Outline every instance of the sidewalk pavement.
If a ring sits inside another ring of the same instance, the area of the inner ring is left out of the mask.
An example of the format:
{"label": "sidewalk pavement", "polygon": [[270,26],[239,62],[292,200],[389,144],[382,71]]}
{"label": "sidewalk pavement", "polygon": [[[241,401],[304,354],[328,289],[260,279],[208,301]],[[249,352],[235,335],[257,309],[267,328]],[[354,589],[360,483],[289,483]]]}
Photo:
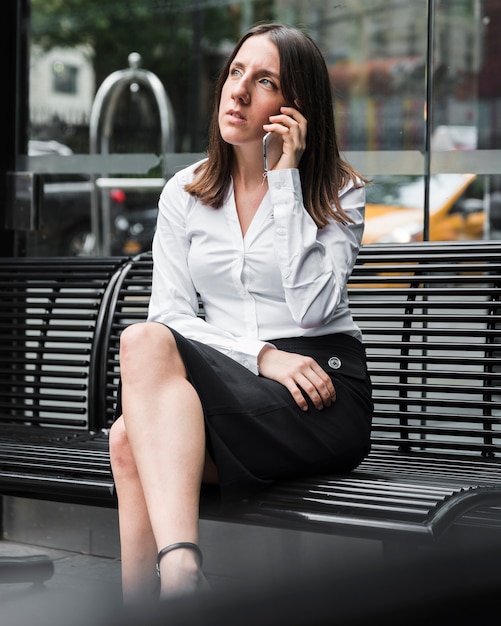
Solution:
{"label": "sidewalk pavement", "polygon": [[[121,589],[121,565],[119,555],[117,511],[79,505],[68,505],[20,499],[4,499],[4,538],[0,543],[0,557],[46,555],[53,561],[54,574],[41,585],[0,583],[0,626],[125,626]],[[321,562],[332,563],[333,568],[342,572],[380,556],[380,543],[333,536],[202,520],[200,527],[200,545],[204,554],[204,572],[216,595],[225,599],[216,608],[228,605],[228,599],[240,595],[256,598],[255,586],[272,590],[288,576],[299,576],[306,581],[316,575]],[[150,626],[144,614],[136,621],[129,615],[127,625]],[[225,626],[216,617],[214,622],[196,622],[197,626]],[[169,626],[185,625],[182,621],[170,620]],[[155,603],[147,602],[145,609],[155,610]],[[265,626],[259,619],[255,626]]]}
{"label": "sidewalk pavement", "polygon": [[499,618],[499,593],[501,588],[500,549],[465,550],[407,555],[383,567],[379,561],[365,559],[342,568],[336,567],[335,559],[319,560],[316,570],[282,571],[281,581],[272,585],[259,580],[231,590],[214,589],[211,593],[181,598],[163,603],[147,602],[143,605],[125,609],[121,603],[119,577],[120,565],[118,559],[84,555],[56,549],[41,550],[31,545],[2,541],[0,545],[0,555],[19,556],[44,552],[54,559],[54,575],[41,586],[4,584],[0,586],[0,626],[190,626],[325,626],[342,625],[359,626],[380,623],[390,626],[421,626],[425,624],[447,626],[467,626],[474,624],[495,623]]}
{"label": "sidewalk pavement", "polygon": [[69,551],[24,544],[3,540],[0,544],[0,557],[22,557],[46,554],[53,563],[54,573],[49,579],[37,584],[30,582],[0,583],[0,625],[5,626],[69,626],[92,625],[106,618],[121,608],[120,559],[88,555]]}

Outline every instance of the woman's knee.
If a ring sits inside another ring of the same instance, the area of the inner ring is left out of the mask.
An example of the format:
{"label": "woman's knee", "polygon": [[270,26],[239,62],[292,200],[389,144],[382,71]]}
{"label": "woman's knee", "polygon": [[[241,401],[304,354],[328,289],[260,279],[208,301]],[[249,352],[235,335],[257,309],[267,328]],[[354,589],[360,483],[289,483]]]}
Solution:
{"label": "woman's knee", "polygon": [[170,363],[172,368],[172,361],[180,362],[176,341],[171,331],[163,324],[152,322],[144,322],[131,325],[124,329],[120,338],[120,364],[122,375],[129,373],[136,375],[146,372],[153,374],[151,364],[155,363],[154,371],[160,371],[162,363]]}
{"label": "woman's knee", "polygon": [[128,439],[123,418],[122,416],[115,421],[111,427],[109,435],[109,441],[110,461],[115,479],[119,478],[121,474],[125,473],[136,472],[136,468],[135,463]]}
{"label": "woman's knee", "polygon": [[142,352],[146,352],[156,349],[160,343],[166,346],[172,343],[176,344],[172,333],[167,327],[162,324],[151,322],[142,322],[128,325],[122,332],[120,338],[120,349],[121,355],[127,356],[128,352],[136,356]]}

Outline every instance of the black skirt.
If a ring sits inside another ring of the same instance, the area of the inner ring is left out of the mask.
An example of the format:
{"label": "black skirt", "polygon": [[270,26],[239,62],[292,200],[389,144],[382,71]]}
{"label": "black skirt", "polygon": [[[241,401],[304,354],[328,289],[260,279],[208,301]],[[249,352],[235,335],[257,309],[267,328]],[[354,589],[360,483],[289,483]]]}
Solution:
{"label": "black skirt", "polygon": [[[336,389],[336,401],[321,411],[315,409],[309,400],[309,409],[306,413],[299,408],[286,388],[278,382],[256,375],[240,364],[211,347],[186,338],[171,329],[184,362],[189,379],[199,394],[204,411],[208,452],[217,466],[222,500],[229,503],[271,485],[275,480],[324,473],[345,473],[355,468],[369,452],[372,413],[371,384],[367,370],[364,346],[356,339],[345,334],[272,340],[278,349],[312,356],[330,375]],[[119,394],[116,414],[120,416],[121,411]]]}

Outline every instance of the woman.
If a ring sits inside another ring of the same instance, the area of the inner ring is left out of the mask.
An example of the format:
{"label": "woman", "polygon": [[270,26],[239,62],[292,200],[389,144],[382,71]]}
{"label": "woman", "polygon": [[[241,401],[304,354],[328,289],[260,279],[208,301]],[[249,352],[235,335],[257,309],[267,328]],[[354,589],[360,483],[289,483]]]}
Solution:
{"label": "woman", "polygon": [[[160,578],[161,596],[197,589],[204,585],[198,541],[199,494],[202,482],[218,483],[224,503],[270,485],[276,479],[325,472],[346,472],[356,467],[369,451],[372,402],[360,330],[352,321],[345,288],[363,238],[364,180],[340,158],[336,142],[329,80],[323,57],[311,39],[298,30],[274,24],[257,26],[242,38],[223,69],[216,90],[215,109],[210,132],[208,158],[178,173],[166,184],[159,201],[159,216],[153,244],[154,272],[148,321],[127,327],[120,338],[121,395],[110,437],[111,462],[118,496],[124,598],[128,603],[144,599],[155,587],[155,560]],[[263,172],[262,138],[270,131],[269,172]],[[204,305],[206,320],[198,318],[198,292]]]}

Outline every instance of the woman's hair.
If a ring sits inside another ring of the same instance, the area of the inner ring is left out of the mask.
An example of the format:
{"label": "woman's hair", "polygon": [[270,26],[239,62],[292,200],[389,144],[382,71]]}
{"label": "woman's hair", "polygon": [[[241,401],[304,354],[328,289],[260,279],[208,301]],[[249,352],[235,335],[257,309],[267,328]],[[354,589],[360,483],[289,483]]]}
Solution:
{"label": "woman's hair", "polygon": [[345,224],[351,221],[342,208],[339,199],[339,192],[351,179],[357,187],[366,180],[341,158],[337,142],[330,80],[324,58],[318,47],[309,36],[297,29],[278,24],[262,24],[254,27],[241,38],[222,70],[216,85],[214,109],[209,134],[208,159],[197,168],[195,180],[185,188],[188,192],[213,208],[219,208],[224,203],[230,184],[233,151],[232,146],[223,140],[220,133],[218,119],[221,93],[232,63],[245,40],[256,35],[267,35],[277,48],[280,62],[280,80],[282,93],[287,103],[297,108],[308,121],[306,147],[299,164],[305,207],[319,228],[325,226],[330,218]]}

